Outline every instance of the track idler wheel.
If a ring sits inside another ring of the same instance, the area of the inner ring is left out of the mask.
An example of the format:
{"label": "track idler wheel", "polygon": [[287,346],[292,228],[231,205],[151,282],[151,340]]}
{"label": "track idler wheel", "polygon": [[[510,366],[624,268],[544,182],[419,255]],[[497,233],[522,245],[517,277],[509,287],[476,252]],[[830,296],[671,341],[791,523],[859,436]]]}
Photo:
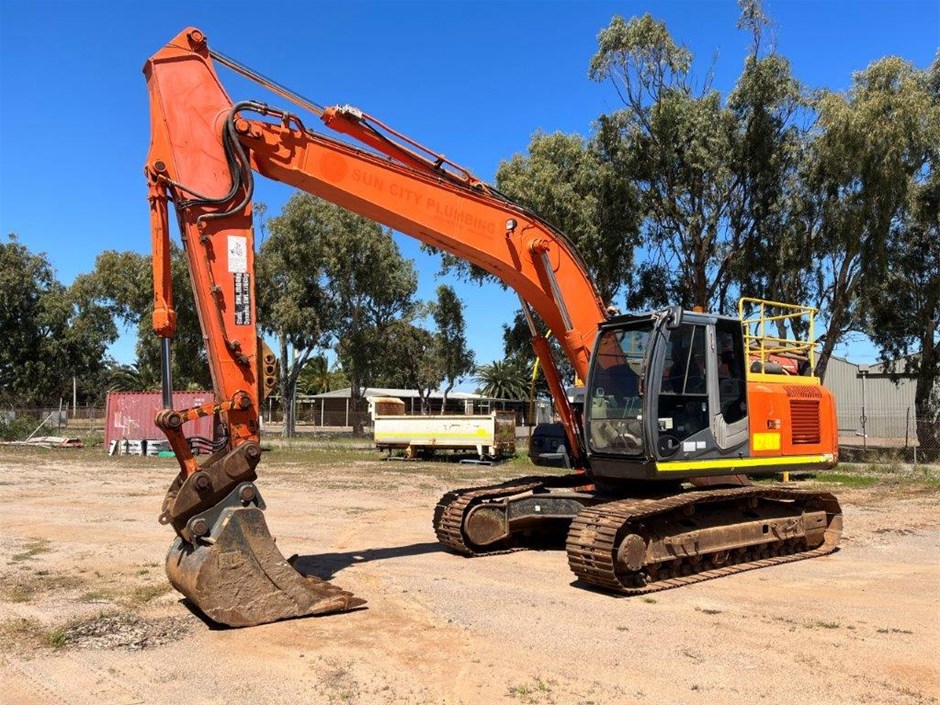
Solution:
{"label": "track idler wheel", "polygon": [[290,618],[347,611],[366,603],[325,580],[302,575],[294,569],[278,550],[266,524],[262,511],[256,506],[224,507],[209,527],[199,523],[200,517],[191,520],[190,526],[206,531],[206,535],[193,539],[193,544],[178,537],[171,546],[166,561],[166,571],[172,585],[195,604],[198,609],[215,622],[234,627],[252,626]]}

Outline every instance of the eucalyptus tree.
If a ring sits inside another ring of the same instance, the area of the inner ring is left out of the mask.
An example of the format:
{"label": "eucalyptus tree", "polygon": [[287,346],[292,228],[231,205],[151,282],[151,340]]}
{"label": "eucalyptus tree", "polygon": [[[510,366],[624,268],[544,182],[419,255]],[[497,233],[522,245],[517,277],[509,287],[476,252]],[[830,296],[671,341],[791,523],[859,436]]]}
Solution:
{"label": "eucalyptus tree", "polygon": [[[929,198],[935,196],[937,148],[940,143],[940,103],[937,92],[937,63],[925,71],[898,57],[884,57],[855,74],[847,92],[821,91],[814,103],[818,113],[804,186],[811,212],[817,255],[823,283],[818,300],[825,324],[818,374],[823,377],[829,357],[846,331],[863,329],[864,312],[859,305],[866,300],[865,290],[884,291],[883,283],[890,269],[904,259],[906,252],[917,251],[919,239],[937,233],[934,228],[912,225],[920,218],[930,218]],[[927,306],[919,318],[925,325],[932,319]],[[912,311],[898,310],[897,315],[912,315]]]}
{"label": "eucalyptus tree", "polygon": [[[78,276],[71,287],[79,300],[102,307],[111,318],[136,331],[135,362],[128,367],[134,370],[130,375],[118,373],[121,386],[131,385],[136,378],[148,388],[161,379],[161,356],[159,339],[152,330],[153,299],[153,271],[151,255],[130,251],[107,250],[98,255],[93,271]],[[173,301],[177,316],[171,369],[175,389],[212,389],[206,353],[183,250],[175,245],[171,245],[171,278],[173,289]]]}
{"label": "eucalyptus tree", "polygon": [[105,367],[105,348],[118,334],[109,314],[97,303],[79,297],[77,291],[60,283],[45,253],[33,253],[12,234],[0,246],[0,399],[5,403],[28,405],[50,404],[71,393],[73,377],[85,379],[93,378]]}
{"label": "eucalyptus tree", "polygon": [[445,413],[448,395],[458,381],[475,370],[475,360],[473,351],[469,346],[466,335],[466,329],[463,311],[463,304],[452,287],[443,284],[437,287],[437,301],[433,303],[431,309],[436,328],[434,336],[436,353],[440,361],[442,391],[442,405],[441,414]]}

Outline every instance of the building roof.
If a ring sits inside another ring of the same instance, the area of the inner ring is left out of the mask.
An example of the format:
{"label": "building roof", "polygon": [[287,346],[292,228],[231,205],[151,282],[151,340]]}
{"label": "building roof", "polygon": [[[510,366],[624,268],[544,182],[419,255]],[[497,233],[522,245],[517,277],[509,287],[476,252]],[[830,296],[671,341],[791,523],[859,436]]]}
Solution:
{"label": "building roof", "polygon": [[[420,398],[418,390],[370,387],[361,389],[361,397],[387,397],[410,398]],[[314,395],[298,395],[298,399],[351,398],[351,387],[344,388]],[[447,396],[449,400],[475,399],[486,399],[483,395],[472,393],[451,391]],[[439,399],[443,398],[443,391],[432,391],[429,398]]]}

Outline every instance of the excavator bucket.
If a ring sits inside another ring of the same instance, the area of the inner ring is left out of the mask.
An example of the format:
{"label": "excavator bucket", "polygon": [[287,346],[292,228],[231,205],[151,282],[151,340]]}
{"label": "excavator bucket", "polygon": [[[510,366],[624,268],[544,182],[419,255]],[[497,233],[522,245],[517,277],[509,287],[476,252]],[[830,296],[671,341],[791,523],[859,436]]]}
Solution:
{"label": "excavator bucket", "polygon": [[278,550],[267,526],[261,509],[255,506],[225,508],[219,514],[207,534],[190,542],[178,537],[171,546],[166,561],[166,571],[172,585],[195,604],[203,613],[216,622],[234,627],[252,626],[290,618],[347,611],[363,605],[364,601],[325,580],[298,573]]}

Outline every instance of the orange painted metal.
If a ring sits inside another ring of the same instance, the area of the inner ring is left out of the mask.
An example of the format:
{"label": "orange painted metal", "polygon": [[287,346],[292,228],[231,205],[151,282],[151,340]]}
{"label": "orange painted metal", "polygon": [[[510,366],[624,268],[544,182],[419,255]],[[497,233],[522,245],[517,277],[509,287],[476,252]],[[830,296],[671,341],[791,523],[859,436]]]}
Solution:
{"label": "orange painted metal", "polygon": [[[748,382],[748,407],[751,442],[751,457],[785,457],[822,454],[831,454],[833,466],[838,461],[838,427],[835,402],[832,392],[819,384],[788,384],[783,376],[780,382]],[[773,441],[775,436],[779,443],[767,442]]]}
{"label": "orange painted metal", "polygon": [[[607,315],[583,262],[562,234],[524,208],[500,198],[468,173],[370,117],[349,108],[329,108],[321,115],[325,123],[383,153],[382,157],[306,129],[297,117],[264,107],[279,123],[238,115],[233,126],[253,171],[321,197],[484,268],[516,291],[535,310],[560,343],[580,379],[586,378],[597,328]],[[172,334],[174,319],[169,277],[167,201],[176,203],[218,401],[229,400],[241,393],[248,400],[224,411],[233,445],[258,438],[258,382],[251,203],[244,189],[232,191],[232,177],[221,135],[233,105],[218,79],[202,32],[190,27],[150,59],[145,66],[151,98],[152,142],[145,170],[150,180],[154,254],[155,305],[154,328],[161,335]],[[753,456],[838,452],[835,413],[831,394],[820,385],[748,383]],[[574,420],[557,375],[547,375],[570,437],[575,434]],[[231,192],[230,200],[218,205],[179,205],[198,196],[221,197]],[[794,423],[805,428],[818,420],[819,436],[794,433]],[[237,206],[221,218],[210,215]],[[765,433],[758,447],[755,437]],[[541,364],[551,367],[550,357]]]}
{"label": "orange painted metal", "polygon": [[[220,197],[230,192],[232,180],[221,138],[221,126],[232,105],[212,67],[203,33],[192,28],[181,33],[143,66],[150,94],[151,144],[145,168],[150,184],[154,256],[155,314],[154,327],[159,336],[172,335],[172,297],[169,273],[169,236],[165,192],[171,193],[189,265],[202,331],[206,341],[214,391],[218,400],[232,399],[237,391],[243,391],[251,400],[247,408],[234,408],[224,412],[233,448],[249,440],[259,440],[258,413],[257,348],[254,283],[254,247],[250,201],[233,214],[217,219],[205,219],[206,215],[220,211],[218,206],[195,205],[179,209],[179,201],[201,195]],[[192,469],[180,458],[184,472]],[[238,204],[243,194],[239,194],[232,201]]]}

